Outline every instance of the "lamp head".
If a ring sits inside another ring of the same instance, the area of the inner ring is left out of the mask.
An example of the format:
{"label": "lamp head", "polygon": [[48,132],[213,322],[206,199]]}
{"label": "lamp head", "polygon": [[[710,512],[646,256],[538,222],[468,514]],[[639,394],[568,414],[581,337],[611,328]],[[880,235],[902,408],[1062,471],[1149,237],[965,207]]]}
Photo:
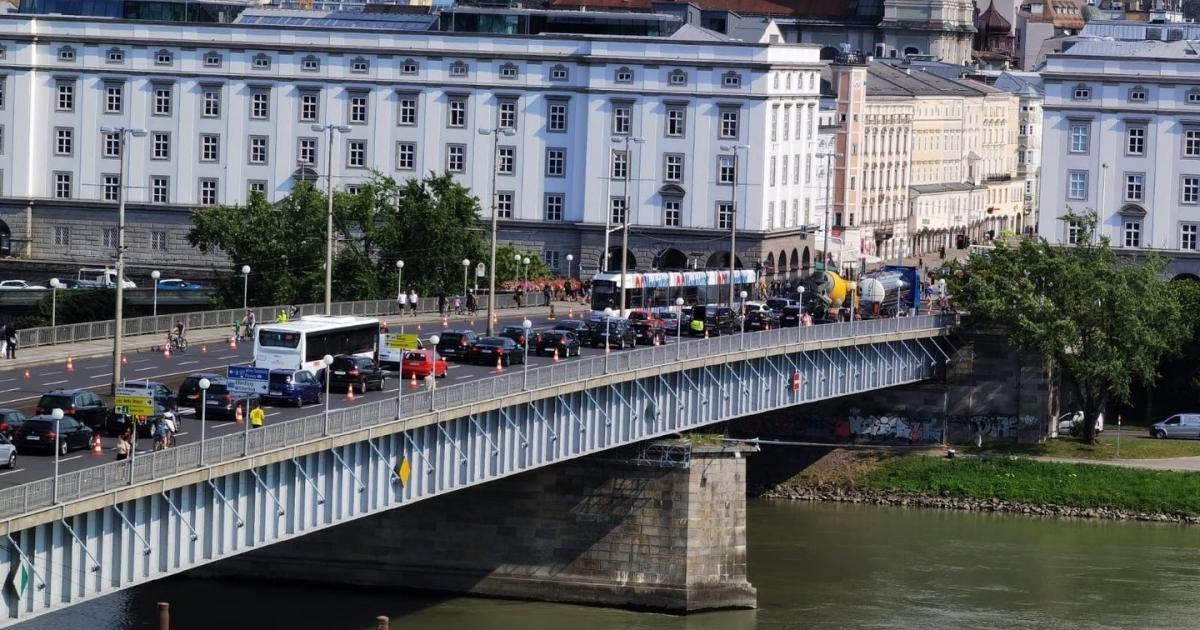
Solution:
{"label": "lamp head", "polygon": [[322,359],[322,363],[327,367],[331,365],[334,360],[332,356],[326,353]]}
{"label": "lamp head", "polygon": [[462,260],[462,264],[464,267],[468,267],[470,264],[470,260],[465,258]]}
{"label": "lamp head", "polygon": [[198,383],[198,387],[202,390],[206,390],[210,388],[212,382],[207,378],[201,378]]}
{"label": "lamp head", "polygon": [[249,274],[251,270],[250,266],[244,264],[241,268],[241,272],[244,276]]}
{"label": "lamp head", "polygon": [[429,340],[432,345],[436,348],[436,347],[440,340],[440,336],[435,334],[430,336]]}
{"label": "lamp head", "polygon": [[572,254],[568,254],[566,257],[566,258],[568,262],[572,262],[574,260],[574,256]]}
{"label": "lamp head", "polygon": [[64,286],[58,278],[51,278],[49,282],[50,286],[55,289],[62,288]]}
{"label": "lamp head", "polygon": [[530,258],[526,257],[522,261],[524,265],[526,265],[530,264],[531,261]]}
{"label": "lamp head", "polygon": [[64,411],[60,408],[54,408],[51,412],[51,417],[55,420],[61,420],[64,416]]}
{"label": "lamp head", "polygon": [[529,319],[525,319],[522,323],[523,328],[528,329],[532,328],[532,323]]}
{"label": "lamp head", "polygon": [[677,297],[675,300],[675,305],[678,306],[682,306],[684,303],[684,299],[681,297]]}
{"label": "lamp head", "polygon": [[396,263],[396,267],[399,269],[403,269],[405,265],[404,261],[399,259]]}
{"label": "lamp head", "polygon": [[744,290],[740,292],[740,297],[744,300],[748,295],[748,293]]}
{"label": "lamp head", "polygon": [[157,270],[155,270],[150,273],[152,279],[157,280],[161,277],[161,273]]}

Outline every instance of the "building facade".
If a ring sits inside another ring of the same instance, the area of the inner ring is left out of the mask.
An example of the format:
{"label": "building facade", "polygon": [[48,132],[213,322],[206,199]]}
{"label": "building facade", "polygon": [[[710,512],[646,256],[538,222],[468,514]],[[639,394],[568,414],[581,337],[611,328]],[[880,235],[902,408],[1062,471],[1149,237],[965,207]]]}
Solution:
{"label": "building facade", "polygon": [[63,17],[0,16],[0,220],[11,232],[14,252],[30,258],[93,260],[113,255],[122,147],[102,126],[146,129],[125,146],[130,260],[135,263],[169,258],[182,264],[215,264],[185,243],[192,209],[213,204],[241,204],[253,190],[279,200],[301,179],[324,179],[329,145],[313,125],[345,125],[350,131],[334,134],[330,166],[334,185],[351,190],[377,171],[401,179],[447,170],[477,194],[486,217],[496,205],[502,238],[544,255],[551,267],[566,270],[565,256],[574,253],[575,269],[590,273],[603,263],[607,228],[629,218],[632,267],[704,266],[728,259],[727,235],[736,222],[739,258],[746,267],[785,250],[789,261],[805,248],[804,215],[811,206],[811,156],[816,135],[820,61],[817,47],[743,43],[709,36],[660,38],[566,36],[536,37],[294,27],[252,24],[142,24]]}

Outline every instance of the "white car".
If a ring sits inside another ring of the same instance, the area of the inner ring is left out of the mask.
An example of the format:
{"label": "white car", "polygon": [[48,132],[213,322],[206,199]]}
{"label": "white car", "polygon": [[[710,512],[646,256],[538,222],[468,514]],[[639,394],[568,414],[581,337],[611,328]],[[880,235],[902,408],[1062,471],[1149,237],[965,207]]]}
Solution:
{"label": "white car", "polygon": [[[1083,420],[1083,412],[1079,409],[1078,411],[1065,413],[1059,416],[1056,423],[1057,437],[1068,437],[1075,434],[1075,426]],[[1101,433],[1104,429],[1104,418],[1102,413],[1098,413],[1096,417],[1096,434]]]}
{"label": "white car", "polygon": [[23,280],[5,280],[0,282],[0,290],[45,290],[46,287],[38,285],[33,285]]}
{"label": "white car", "polygon": [[10,469],[15,469],[17,458],[17,452],[16,448],[5,435],[0,434],[0,466]]}

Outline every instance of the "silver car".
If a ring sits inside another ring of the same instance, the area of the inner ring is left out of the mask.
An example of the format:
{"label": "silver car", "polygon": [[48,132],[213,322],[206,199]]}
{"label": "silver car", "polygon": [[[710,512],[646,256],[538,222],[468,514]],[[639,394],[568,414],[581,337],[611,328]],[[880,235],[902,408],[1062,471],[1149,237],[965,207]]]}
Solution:
{"label": "silver car", "polygon": [[1149,430],[1151,437],[1160,439],[1169,438],[1200,438],[1200,413],[1182,413],[1171,416],[1166,419],[1151,426]]}
{"label": "silver car", "polygon": [[0,464],[9,469],[15,469],[17,458],[17,451],[15,447],[4,434],[0,433]]}

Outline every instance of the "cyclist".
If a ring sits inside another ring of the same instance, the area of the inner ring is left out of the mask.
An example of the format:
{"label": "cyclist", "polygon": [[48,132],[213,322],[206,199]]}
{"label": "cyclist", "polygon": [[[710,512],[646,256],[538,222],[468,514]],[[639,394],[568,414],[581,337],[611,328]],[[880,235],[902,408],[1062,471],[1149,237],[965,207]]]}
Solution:
{"label": "cyclist", "polygon": [[186,349],[187,344],[186,335],[186,325],[182,320],[178,320],[172,329],[168,332],[167,337],[168,346],[174,349],[181,350]]}
{"label": "cyclist", "polygon": [[255,313],[248,308],[241,322],[241,330],[240,339],[247,340],[253,339],[256,326],[256,318]]}

